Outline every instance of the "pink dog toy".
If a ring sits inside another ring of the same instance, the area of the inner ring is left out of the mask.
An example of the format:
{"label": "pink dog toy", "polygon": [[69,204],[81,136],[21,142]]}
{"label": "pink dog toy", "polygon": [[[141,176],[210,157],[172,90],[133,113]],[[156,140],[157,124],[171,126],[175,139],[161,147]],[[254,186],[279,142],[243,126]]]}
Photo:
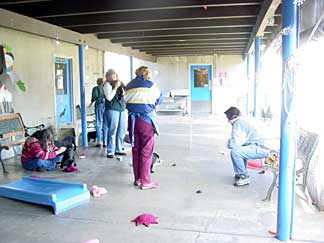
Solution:
{"label": "pink dog toy", "polygon": [[91,239],[93,240],[88,240],[82,243],[100,243],[98,239]]}
{"label": "pink dog toy", "polygon": [[81,153],[79,156],[80,159],[83,159],[87,157],[85,153]]}
{"label": "pink dog toy", "polygon": [[79,171],[79,169],[75,166],[71,166],[66,168],[62,171],[65,172],[70,172]]}
{"label": "pink dog toy", "polygon": [[142,225],[142,224],[149,228],[150,224],[158,224],[157,217],[151,214],[145,213],[143,214],[142,214],[136,217],[135,219],[131,220],[131,222],[135,222],[135,226]]}
{"label": "pink dog toy", "polygon": [[91,191],[92,191],[93,196],[98,197],[101,195],[102,195],[107,193],[107,190],[103,187],[99,187],[95,185],[93,186]]}

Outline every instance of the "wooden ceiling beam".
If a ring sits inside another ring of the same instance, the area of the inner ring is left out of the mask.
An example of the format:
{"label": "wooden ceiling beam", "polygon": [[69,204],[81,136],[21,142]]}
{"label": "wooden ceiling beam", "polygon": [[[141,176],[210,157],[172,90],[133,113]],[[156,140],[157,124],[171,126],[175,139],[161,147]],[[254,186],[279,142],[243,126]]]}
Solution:
{"label": "wooden ceiling beam", "polygon": [[225,53],[229,55],[231,54],[234,55],[243,55],[244,53],[244,51],[196,51],[198,52],[191,51],[187,52],[183,51],[179,51],[175,52],[160,52],[152,53],[151,55],[155,56],[168,55],[174,55],[172,56],[179,55],[206,55],[221,54],[225,54]]}
{"label": "wooden ceiling beam", "polygon": [[93,33],[91,34],[110,33],[127,33],[134,32],[171,30],[188,29],[193,29],[214,28],[212,29],[221,28],[226,28],[249,27],[253,27],[256,21],[256,17],[249,18],[241,18],[243,19],[236,18],[232,19],[202,20],[178,21],[156,22],[135,23],[123,24],[112,24],[88,25],[75,27],[67,26],[66,27],[72,30],[81,33],[86,34]]}
{"label": "wooden ceiling beam", "polygon": [[196,43],[178,44],[163,45],[159,44],[153,45],[155,44],[147,45],[142,45],[132,46],[133,49],[146,49],[144,48],[151,49],[167,48],[186,47],[190,48],[193,47],[199,47],[203,46],[208,47],[220,47],[239,46],[245,46],[246,48],[247,42],[238,42],[236,43]]}
{"label": "wooden ceiling beam", "polygon": [[249,52],[252,45],[256,36],[258,36],[262,37],[264,31],[269,23],[269,19],[273,17],[275,14],[278,8],[281,3],[281,0],[265,0],[263,4],[262,5],[260,12],[257,19],[255,27],[252,33],[248,44],[246,49],[246,53],[248,53]]}
{"label": "wooden ceiling beam", "polygon": [[155,37],[161,37],[180,36],[184,36],[191,35],[189,36],[198,35],[205,35],[207,34],[212,35],[241,34],[250,34],[252,30],[252,27],[239,27],[237,28],[218,28],[214,29],[210,28],[195,29],[173,30],[149,31],[137,32],[130,32],[114,33],[110,33],[102,34],[98,35],[99,39],[106,38],[110,39],[129,38]]}
{"label": "wooden ceiling beam", "polygon": [[[22,6],[22,4],[29,4],[33,3],[46,2],[50,2],[53,0],[21,0],[19,1],[1,1],[0,4],[1,7],[10,6],[16,5],[17,6],[18,4]],[[23,6],[26,7],[26,5]]]}
{"label": "wooden ceiling beam", "polygon": [[197,41],[189,40],[184,42],[182,41],[173,41],[153,42],[137,42],[123,43],[122,46],[129,47],[149,46],[158,46],[179,45],[197,45],[197,44],[201,45],[205,45],[220,44],[220,45],[224,44],[238,44],[243,43],[247,44],[248,42],[247,38],[246,40],[201,40]]}
{"label": "wooden ceiling beam", "polygon": [[176,41],[181,42],[192,41],[213,40],[248,40],[250,35],[248,34],[239,34],[235,35],[223,35],[213,36],[209,35],[193,36],[183,36],[178,38],[176,37],[155,37],[149,38],[145,37],[141,38],[133,38],[113,39],[110,41],[113,43],[123,43],[144,42],[155,42]]}
{"label": "wooden ceiling beam", "polygon": [[160,52],[158,53],[167,52],[179,52],[177,51],[189,52],[210,51],[239,51],[244,52],[244,48],[240,47],[236,47],[238,48],[202,48],[184,49],[180,48],[172,49],[166,49],[148,50],[141,50],[139,51],[143,51],[147,53],[153,53]]}
{"label": "wooden ceiling beam", "polygon": [[232,45],[222,46],[208,45],[204,46],[199,45],[185,46],[173,46],[161,47],[163,46],[157,47],[148,47],[134,48],[132,49],[137,49],[141,51],[149,51],[160,50],[164,50],[183,49],[209,49],[207,48],[214,49],[232,49],[241,48],[245,48],[246,45],[244,44],[240,44],[242,45]]}
{"label": "wooden ceiling beam", "polygon": [[139,14],[138,12],[132,12],[124,13],[126,12],[110,13],[101,13],[84,16],[85,15],[78,15],[65,17],[43,18],[41,20],[60,26],[65,27],[88,26],[102,24],[125,24],[132,23],[155,22],[171,21],[192,20],[215,19],[238,18],[258,17],[257,16],[261,7],[257,6],[246,6],[241,6],[209,8],[206,11],[202,8],[174,9],[168,10],[143,11]]}
{"label": "wooden ceiling beam", "polygon": [[[69,16],[105,13],[132,12],[150,10],[152,11],[157,10],[165,10],[189,8],[215,7],[236,6],[253,6],[262,4],[262,0],[206,0],[202,1],[192,0],[168,0],[158,1],[136,0],[131,1],[127,0],[110,1],[94,0],[90,2],[87,0],[74,0],[64,1],[64,5],[61,1],[38,1],[6,1],[0,4],[5,8],[7,8],[12,11],[18,12],[24,15],[32,16],[40,18],[64,17]],[[29,2],[28,9],[25,5],[17,4],[20,3],[24,3]]]}
{"label": "wooden ceiling beam", "polygon": [[[99,40],[93,35],[84,35],[59,27],[12,12],[4,9],[0,8],[0,24],[1,28],[4,28],[16,30],[16,31],[28,33],[35,36],[47,38],[48,43],[51,43],[51,41],[59,40],[60,42],[64,42],[72,44],[71,46],[78,45],[87,45],[91,48],[103,51],[109,51],[114,52],[125,55],[130,55],[137,58],[153,62],[155,62],[156,58],[134,49],[130,48],[126,48],[118,44],[113,44],[109,41],[105,40]],[[26,49],[27,52],[31,50]]]}
{"label": "wooden ceiling beam", "polygon": [[201,52],[209,52],[228,51],[239,52],[244,53],[244,48],[240,48],[240,49],[207,49],[199,49],[193,50],[195,49],[189,50],[183,49],[165,50],[157,50],[151,51],[153,50],[146,51],[142,51],[148,54],[155,55],[155,53],[164,53],[181,52],[196,52],[194,51]]}
{"label": "wooden ceiling beam", "polygon": [[242,53],[214,53],[210,54],[212,53],[204,54],[196,54],[188,53],[190,54],[182,53],[180,54],[165,54],[153,55],[156,57],[167,57],[171,56],[169,57],[178,56],[208,56],[216,54],[219,55],[229,55],[234,56],[232,55],[242,56],[243,59],[244,54]]}

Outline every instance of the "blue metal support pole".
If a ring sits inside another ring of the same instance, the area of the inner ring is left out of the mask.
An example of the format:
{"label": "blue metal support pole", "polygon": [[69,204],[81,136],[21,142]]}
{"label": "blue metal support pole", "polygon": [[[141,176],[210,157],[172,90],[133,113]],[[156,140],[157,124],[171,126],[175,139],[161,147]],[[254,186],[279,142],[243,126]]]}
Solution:
{"label": "blue metal support pole", "polygon": [[250,54],[248,53],[246,58],[247,68],[247,82],[248,82],[247,86],[246,101],[246,115],[249,115],[249,96],[250,80]]}
{"label": "blue metal support pole", "polygon": [[85,69],[84,58],[85,46],[83,45],[79,45],[79,62],[80,82],[80,90],[81,110],[81,114],[82,134],[82,143],[83,147],[88,147],[87,132],[86,112],[85,95]]}
{"label": "blue metal support pole", "polygon": [[132,80],[134,78],[133,69],[133,58],[134,57],[130,56],[130,79]]}
{"label": "blue metal support pole", "polygon": [[293,105],[294,97],[294,74],[290,66],[293,61],[293,55],[296,49],[296,37],[297,7],[293,0],[282,0],[282,26],[283,30],[282,43],[283,52],[282,53],[282,64],[283,68],[282,81],[282,96],[281,119],[280,159],[279,178],[278,206],[277,215],[277,238],[282,241],[286,241],[290,240],[292,236],[293,219],[294,197],[291,195],[294,193],[295,179],[296,141],[296,120],[294,116],[294,109]]}
{"label": "blue metal support pole", "polygon": [[301,7],[302,6],[298,5],[295,7],[297,8],[296,11],[296,49],[300,48],[299,47],[300,35],[300,28],[301,12]]}
{"label": "blue metal support pole", "polygon": [[[291,218],[291,224],[290,235],[290,239],[293,239],[293,235],[294,225],[293,226],[295,211],[295,191],[296,173],[296,166],[297,152],[296,150],[295,156],[293,174],[293,182],[292,195],[292,199]],[[300,5],[297,5],[296,22],[296,49],[300,48],[299,47],[299,43],[300,25],[300,20],[301,16],[300,14],[301,9]]]}
{"label": "blue metal support pole", "polygon": [[256,117],[258,112],[257,109],[258,104],[257,103],[257,88],[259,80],[260,63],[261,55],[261,51],[260,47],[261,41],[261,37],[255,37],[255,44],[254,42],[255,48],[255,72],[254,89],[254,101],[253,116]]}

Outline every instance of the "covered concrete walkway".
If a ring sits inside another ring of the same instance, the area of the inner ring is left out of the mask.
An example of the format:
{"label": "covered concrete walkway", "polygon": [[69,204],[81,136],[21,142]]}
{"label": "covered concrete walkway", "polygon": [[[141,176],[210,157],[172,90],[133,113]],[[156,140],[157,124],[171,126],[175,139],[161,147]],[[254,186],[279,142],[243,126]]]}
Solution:
{"label": "covered concrete walkway", "polygon": [[[29,242],[38,243],[77,243],[96,238],[102,243],[114,242],[167,243],[176,242],[193,243],[216,242],[264,243],[279,242],[268,233],[269,229],[276,230],[276,189],[271,203],[261,201],[271,180],[271,174],[260,175],[254,171],[250,172],[252,183],[248,187],[238,188],[232,186],[232,168],[225,142],[231,132],[224,116],[159,116],[161,134],[156,140],[156,150],[164,160],[162,165],[156,167],[156,173],[152,174],[153,180],[162,184],[160,189],[141,191],[132,185],[133,181],[130,152],[124,161],[105,158],[105,152],[92,146],[87,152],[88,158],[77,161],[81,172],[69,174],[58,171],[54,172],[31,173],[23,171],[18,159],[6,161],[10,173],[5,176],[0,173],[0,185],[20,179],[24,175],[37,175],[48,178],[86,183],[89,188],[93,185],[105,186],[109,193],[98,198],[92,197],[90,203],[78,207],[56,216],[46,207],[12,200],[0,197],[0,242],[7,243]],[[311,210],[305,211],[298,196],[296,202],[295,242],[304,242],[315,243],[324,242],[324,214]],[[159,217],[159,224],[147,228],[143,226],[137,227],[129,221],[145,211]],[[196,190],[201,190],[202,194],[197,194]]]}

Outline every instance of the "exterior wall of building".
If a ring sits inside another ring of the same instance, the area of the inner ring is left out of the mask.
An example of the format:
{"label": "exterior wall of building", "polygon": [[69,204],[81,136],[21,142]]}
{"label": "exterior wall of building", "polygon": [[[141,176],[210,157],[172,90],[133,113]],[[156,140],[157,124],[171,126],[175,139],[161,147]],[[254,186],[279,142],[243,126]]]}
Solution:
{"label": "exterior wall of building", "polygon": [[[213,68],[212,95],[212,113],[221,113],[228,107],[232,105],[236,105],[245,109],[245,101],[247,89],[246,72],[246,66],[242,56],[218,55],[212,56],[194,56],[158,57],[157,62],[153,64],[153,80],[158,86],[162,92],[172,89],[189,89],[190,85],[190,64],[211,64]],[[228,77],[223,77],[221,81],[220,73],[224,74],[226,72]]]}
{"label": "exterior wall of building", "polygon": [[[24,92],[19,89],[17,85],[13,84],[10,91],[13,96],[13,106],[14,112],[20,112],[26,124],[30,125],[42,123],[49,125],[55,125],[55,117],[56,113],[55,102],[54,62],[55,57],[72,58],[72,87],[73,107],[80,103],[79,63],[78,52],[78,47],[73,44],[61,42],[58,45],[55,40],[5,28],[0,28],[1,44],[12,48],[12,52],[15,58],[14,63],[14,74],[25,83],[26,91]],[[90,103],[92,87],[96,85],[96,79],[103,76],[103,55],[102,51],[89,48],[85,50],[86,96],[86,104]],[[74,109],[74,116],[77,114]]]}
{"label": "exterior wall of building", "polygon": [[104,55],[104,72],[106,73],[109,69],[113,69],[117,72],[118,76],[118,77],[125,85],[131,80],[130,73],[130,56],[122,55],[123,54],[118,54],[114,52],[105,52]]}
{"label": "exterior wall of building", "polygon": [[[244,114],[246,103],[246,94],[248,91],[248,86],[246,72],[246,64],[242,56],[235,56],[226,55],[222,56],[217,56],[216,61],[216,69],[217,77],[214,81],[213,86],[213,113],[222,113],[231,106],[235,106],[239,108],[242,112]],[[221,72],[222,77],[219,77]]]}
{"label": "exterior wall of building", "polygon": [[191,64],[213,64],[213,56],[176,56],[174,57],[158,57],[157,62],[153,66],[153,75],[152,79],[156,82],[158,86],[161,90],[180,89],[189,89],[189,71],[190,73],[189,66]]}
{"label": "exterior wall of building", "polygon": [[[104,57],[103,58],[104,53],[103,51],[94,49],[93,48],[89,48],[85,50],[85,68],[86,72],[85,77],[85,91],[86,97],[85,95],[86,105],[90,104],[91,100],[91,98],[92,88],[96,86],[97,84],[96,82],[98,78],[102,78],[104,79],[105,70],[104,69],[103,63]],[[80,102],[80,99],[77,101]]]}
{"label": "exterior wall of building", "polygon": [[[13,97],[13,107],[15,112],[20,112],[25,120],[26,124],[33,124],[44,123],[48,125],[55,125],[55,118],[56,114],[55,101],[54,62],[54,57],[67,57],[72,59],[73,71],[72,89],[73,101],[73,108],[80,103],[80,94],[78,48],[77,45],[64,42],[57,44],[55,40],[48,38],[6,28],[0,27],[1,44],[10,46],[15,57],[14,70],[18,77],[25,83],[26,91],[22,92],[15,84],[12,91]],[[189,80],[190,64],[209,64],[213,65],[212,100],[213,113],[219,113],[231,105],[241,106],[242,110],[245,106],[246,88],[247,84],[246,79],[246,66],[241,56],[225,56],[215,55],[213,56],[192,56],[170,57],[159,57],[156,63],[151,63],[134,58],[134,69],[141,65],[146,65],[152,68],[153,72],[153,81],[156,82],[161,91],[166,91],[172,89],[189,89],[190,85]],[[85,72],[86,104],[90,103],[92,89],[96,84],[97,77],[104,77],[104,55],[103,51],[89,48],[85,50]],[[227,77],[220,79],[220,73],[227,73]],[[74,109],[74,117],[76,120],[76,110]],[[130,70],[125,70],[125,72],[130,72]]]}

